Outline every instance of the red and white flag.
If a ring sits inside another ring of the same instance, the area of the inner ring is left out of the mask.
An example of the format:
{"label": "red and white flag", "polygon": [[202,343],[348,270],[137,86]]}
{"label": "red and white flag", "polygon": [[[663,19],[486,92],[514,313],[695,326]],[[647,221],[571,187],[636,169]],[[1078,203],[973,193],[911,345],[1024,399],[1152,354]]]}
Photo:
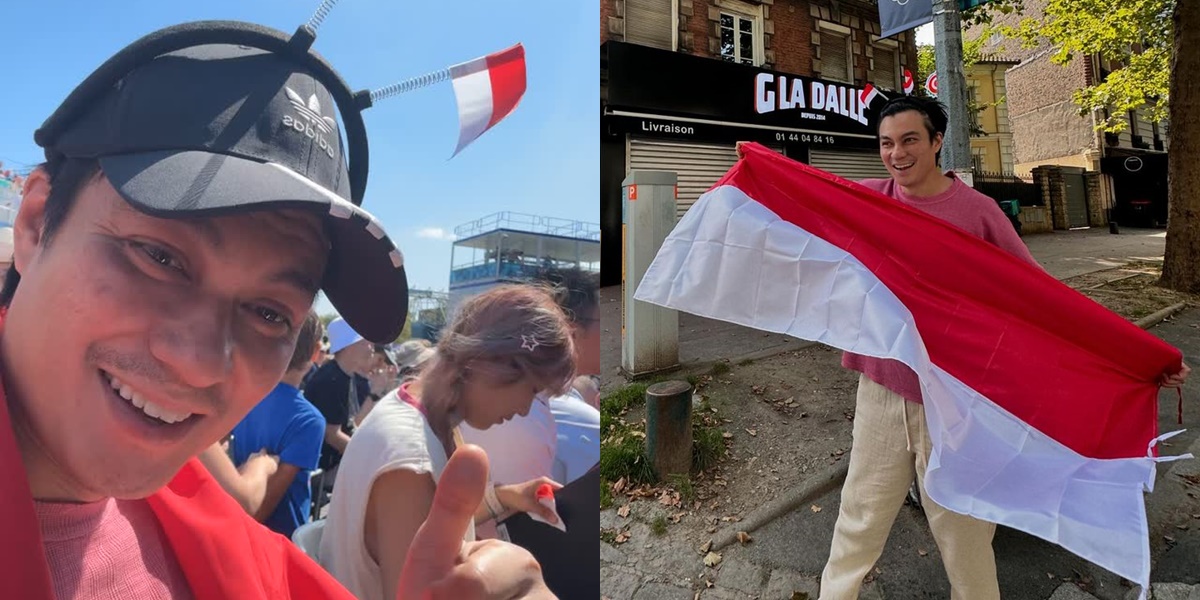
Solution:
{"label": "red and white flag", "polygon": [[524,48],[520,43],[505,50],[461,64],[449,67],[458,108],[460,127],[459,141],[454,153],[455,156],[481,135],[511,113],[516,108],[526,89],[526,76]]}
{"label": "red and white flag", "polygon": [[869,107],[876,96],[882,97],[886,100],[888,99],[876,88],[871,83],[867,83],[860,94],[860,99],[863,105]]}
{"label": "red and white flag", "polygon": [[904,75],[903,82],[903,94],[910,95],[914,91],[915,85],[914,77],[910,70],[905,69],[903,75]]}
{"label": "red and white flag", "polygon": [[1151,561],[1143,491],[1153,489],[1155,471],[1156,455],[1157,431],[1158,377],[1181,370],[1182,353],[1020,259],[952,225],[857,184],[792,161],[756,144],[747,144],[742,159],[689,210],[663,244],[636,291],[636,299],[711,318],[814,341],[862,355],[898,360],[914,370],[920,382],[933,447],[925,479],[928,497],[949,510],[1019,529],[1047,540],[1147,588]]}

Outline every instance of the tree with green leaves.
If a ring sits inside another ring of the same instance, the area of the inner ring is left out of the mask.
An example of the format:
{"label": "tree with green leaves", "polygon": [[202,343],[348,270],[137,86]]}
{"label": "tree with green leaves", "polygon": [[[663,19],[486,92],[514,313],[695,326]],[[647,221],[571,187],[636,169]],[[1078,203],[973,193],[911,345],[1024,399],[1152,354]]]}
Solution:
{"label": "tree with green leaves", "polygon": [[[1015,26],[995,26],[995,30],[1032,47],[1047,45],[1054,51],[1053,60],[1060,64],[1099,55],[1106,63],[1118,65],[1092,86],[1077,91],[1073,98],[1083,115],[1102,110],[1099,126],[1109,132],[1118,132],[1129,126],[1123,115],[1134,110],[1144,113],[1151,122],[1169,121],[1168,174],[1169,217],[1162,285],[1183,292],[1200,293],[1200,192],[1200,144],[1193,129],[1200,133],[1200,92],[1188,76],[1200,71],[1200,2],[1169,0],[1046,0],[1041,18],[1026,17]],[[1024,0],[998,0],[969,12],[968,22],[988,25],[996,13],[1024,9]]]}

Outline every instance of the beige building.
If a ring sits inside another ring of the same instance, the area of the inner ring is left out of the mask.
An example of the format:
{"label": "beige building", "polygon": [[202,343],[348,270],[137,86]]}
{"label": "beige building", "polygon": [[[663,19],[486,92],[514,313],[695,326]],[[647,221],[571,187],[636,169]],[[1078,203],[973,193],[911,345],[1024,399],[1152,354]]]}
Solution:
{"label": "beige building", "polygon": [[972,115],[971,127],[972,131],[971,146],[973,169],[976,174],[1014,174],[1014,145],[1006,98],[1006,70],[1017,62],[993,58],[989,58],[977,62],[967,70],[968,99],[981,109]]}

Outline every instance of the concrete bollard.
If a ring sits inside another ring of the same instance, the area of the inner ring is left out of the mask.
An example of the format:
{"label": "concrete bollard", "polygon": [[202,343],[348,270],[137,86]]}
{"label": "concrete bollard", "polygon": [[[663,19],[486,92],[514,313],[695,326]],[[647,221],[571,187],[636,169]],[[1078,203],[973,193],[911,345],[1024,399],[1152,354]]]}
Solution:
{"label": "concrete bollard", "polygon": [[647,411],[647,455],[660,479],[672,474],[690,475],[692,460],[692,385],[682,381],[667,381],[651,385],[645,392]]}

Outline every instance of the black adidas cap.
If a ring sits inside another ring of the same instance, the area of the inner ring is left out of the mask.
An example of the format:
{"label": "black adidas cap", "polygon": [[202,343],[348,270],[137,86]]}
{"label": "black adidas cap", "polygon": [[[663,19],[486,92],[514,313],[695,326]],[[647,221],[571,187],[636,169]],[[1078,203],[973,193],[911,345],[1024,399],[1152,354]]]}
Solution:
{"label": "black adidas cap", "polygon": [[120,82],[63,130],[48,149],[69,157],[98,159],[104,174],[126,201],[145,213],[159,217],[209,216],[276,208],[309,208],[325,215],[332,246],[321,290],[352,328],[372,342],[391,343],[401,332],[407,317],[408,291],[402,256],[374,216],[352,202],[343,140],[338,127],[335,104],[327,88],[300,64],[273,53],[236,45],[212,44],[193,47],[162,55],[126,75]]}

